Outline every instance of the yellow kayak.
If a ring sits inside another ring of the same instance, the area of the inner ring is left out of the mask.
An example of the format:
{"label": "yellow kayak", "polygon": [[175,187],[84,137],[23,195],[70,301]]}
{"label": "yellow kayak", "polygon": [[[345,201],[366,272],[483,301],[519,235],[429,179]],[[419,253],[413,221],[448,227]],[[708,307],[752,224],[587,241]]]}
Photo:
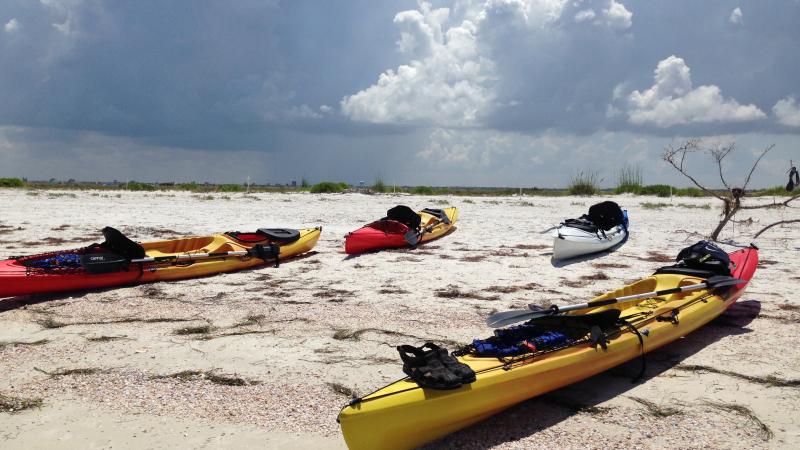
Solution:
{"label": "yellow kayak", "polygon": [[[742,294],[746,282],[719,292],[703,289],[656,298],[647,298],[581,311],[586,314],[615,308],[639,333],[643,341],[626,326],[608,335],[607,348],[586,342],[551,351],[506,358],[462,356],[457,359],[468,365],[476,373],[476,381],[453,390],[439,390],[424,388],[407,378],[389,385],[352,402],[341,411],[338,418],[345,440],[351,449],[401,449],[414,448],[461,429],[523,401],[581,380],[638,357],[642,354],[668,344],[700,327],[719,315]],[[702,283],[701,278],[674,274],[654,275],[598,297],[594,301]],[[756,249],[750,248],[731,253],[729,258],[738,265],[732,276],[747,280],[753,276],[758,259]]]}

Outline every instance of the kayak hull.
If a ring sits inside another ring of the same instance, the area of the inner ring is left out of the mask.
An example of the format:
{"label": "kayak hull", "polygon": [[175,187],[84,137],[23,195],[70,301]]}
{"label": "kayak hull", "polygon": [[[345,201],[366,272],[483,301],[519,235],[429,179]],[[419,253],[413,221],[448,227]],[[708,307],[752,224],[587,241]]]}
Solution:
{"label": "kayak hull", "polygon": [[[613,308],[621,309],[623,316],[648,310],[651,317],[635,327],[648,330],[643,349],[636,334],[624,332],[611,339],[606,350],[586,344],[575,346],[506,366],[496,358],[458,357],[477,373],[475,382],[450,391],[426,389],[407,379],[389,385],[344,408],[338,418],[345,439],[350,449],[399,449],[414,448],[442,437],[523,401],[584,379],[636,358],[641,354],[669,344],[714,319],[740,297],[746,283],[709,296],[703,301],[696,300],[709,292],[704,290],[669,295],[663,301],[639,300],[596,308],[590,312]],[[701,280],[691,277],[670,274],[651,276],[595,299],[607,298],[671,287],[695,284]],[[749,280],[755,270],[758,258],[756,249],[746,249],[730,254],[737,267],[734,276]],[[687,304],[680,310],[678,323],[656,321],[655,317]]]}
{"label": "kayak hull", "polygon": [[602,235],[563,225],[559,226],[553,233],[553,254],[552,258],[555,260],[563,260],[605,251],[610,249],[620,244],[626,240],[628,236],[628,215],[625,211],[625,225],[616,227]]}
{"label": "kayak hull", "polygon": [[[59,292],[113,287],[160,281],[193,278],[246,269],[270,263],[259,258],[246,256],[221,258],[201,259],[193,261],[185,261],[178,264],[131,264],[128,270],[103,274],[91,274],[79,269],[59,272],[28,269],[16,260],[0,260],[0,297]],[[227,234],[217,234],[208,236],[142,243],[147,257],[156,257],[246,250],[257,244],[266,244],[270,242],[266,239],[255,241],[241,241]],[[300,229],[300,238],[288,244],[280,244],[279,260],[285,259],[312,250],[319,238],[322,228]]]}
{"label": "kayak hull", "polygon": [[[392,220],[380,220],[366,225],[358,230],[348,233],[345,238],[345,253],[350,254],[355,254],[383,249],[410,247],[410,243],[404,238],[410,230],[405,224]],[[419,243],[427,242],[444,236],[454,229],[458,214],[457,207],[443,209],[450,223],[438,222],[435,216],[423,211],[419,212],[422,227],[430,227],[421,235]]]}

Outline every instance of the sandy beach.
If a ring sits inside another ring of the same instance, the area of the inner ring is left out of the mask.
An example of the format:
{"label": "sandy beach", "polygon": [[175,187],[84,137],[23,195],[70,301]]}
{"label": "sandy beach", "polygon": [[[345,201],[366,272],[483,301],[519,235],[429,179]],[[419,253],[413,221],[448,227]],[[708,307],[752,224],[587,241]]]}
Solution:
{"label": "sandy beach", "polygon": [[[631,239],[617,251],[558,267],[551,264],[552,237],[540,232],[568,217],[578,216],[606,197],[480,197],[286,193],[264,194],[195,194],[179,192],[45,191],[2,189],[0,193],[0,258],[80,246],[103,240],[98,230],[110,224],[138,241],[265,227],[324,227],[315,251],[279,266],[176,282],[165,282],[98,291],[0,299],[0,395],[42,400],[40,407],[17,412],[0,412],[0,447],[7,449],[62,448],[346,448],[335,419],[352,394],[363,395],[403,376],[395,346],[433,341],[453,349],[492,332],[483,323],[489,313],[535,304],[574,304],[647,275],[673,260],[678,251],[710,232],[719,219],[719,204],[710,198],[610,197],[630,212]],[[795,227],[775,227],[759,238],[761,264],[745,294],[723,316],[678,342],[649,354],[645,379],[632,384],[640,363],[635,361],[571,386],[526,402],[433,444],[429,448],[797,448],[800,444],[800,300],[795,296],[800,279],[800,231]],[[401,203],[415,208],[457,206],[460,214],[456,232],[421,247],[346,257],[343,236]],[[721,236],[725,250],[748,244],[759,228],[792,214],[776,209],[740,212],[738,220],[753,218],[753,224],[725,228]],[[753,204],[773,201],[766,197],[746,200]]]}

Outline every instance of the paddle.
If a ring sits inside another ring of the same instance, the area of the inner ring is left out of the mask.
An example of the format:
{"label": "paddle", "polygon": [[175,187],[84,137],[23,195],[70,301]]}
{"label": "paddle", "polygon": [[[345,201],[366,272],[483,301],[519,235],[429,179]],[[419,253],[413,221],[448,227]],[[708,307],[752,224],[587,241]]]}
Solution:
{"label": "paddle", "polygon": [[206,259],[248,256],[261,258],[266,261],[274,259],[278,265],[280,249],[278,245],[273,244],[267,245],[258,244],[246,250],[210,253],[189,253],[170,256],[150,257],[128,260],[119,255],[108,253],[90,253],[81,255],[80,260],[81,264],[86,271],[92,274],[101,274],[125,270],[132,263],[162,263],[169,262],[178,263],[184,261],[192,261]]}
{"label": "paddle", "polygon": [[415,230],[410,230],[404,234],[404,239],[411,247],[418,245],[423,235],[431,231],[434,227],[440,223],[450,224],[450,219],[442,209],[426,209],[428,208],[422,210],[422,212],[430,214],[436,218],[433,222],[425,226],[418,232]]}
{"label": "paddle", "polygon": [[703,283],[625,296],[594,301],[575,305],[561,306],[553,305],[543,310],[534,305],[530,305],[528,310],[515,310],[496,313],[489,316],[486,322],[487,326],[497,328],[514,323],[542,317],[556,315],[562,312],[573,311],[614,304],[636,299],[654,297],[676,293],[711,288],[716,288],[746,283],[746,280],[724,276],[714,276],[709,278]]}
{"label": "paddle", "polygon": [[561,225],[556,225],[540,232],[539,234],[546,234],[551,231],[559,227]]}

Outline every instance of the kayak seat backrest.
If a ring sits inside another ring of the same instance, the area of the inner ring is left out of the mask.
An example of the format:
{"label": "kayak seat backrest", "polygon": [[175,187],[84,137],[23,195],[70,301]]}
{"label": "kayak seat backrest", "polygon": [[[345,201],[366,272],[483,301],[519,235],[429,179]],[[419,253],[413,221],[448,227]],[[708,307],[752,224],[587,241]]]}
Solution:
{"label": "kayak seat backrest", "polygon": [[110,227],[105,227],[102,231],[105,241],[99,246],[111,253],[122,256],[128,260],[144,258],[145,256],[145,251],[142,246],[123,235],[120,231]]}
{"label": "kayak seat backrest", "polygon": [[259,228],[257,233],[266,237],[273,242],[284,244],[295,242],[299,239],[300,235],[299,231],[295,229],[273,228]]}
{"label": "kayak seat backrest", "polygon": [[292,243],[298,240],[300,236],[299,231],[294,229],[272,229],[263,228],[258,230],[255,232],[240,232],[234,231],[224,233],[228,236],[238,241],[246,243],[253,243],[262,242],[265,240],[280,244]]}
{"label": "kayak seat backrest", "polygon": [[604,230],[608,231],[615,227],[624,223],[625,218],[624,213],[618,204],[612,201],[606,201],[594,205],[589,208],[588,217],[596,226]]}
{"label": "kayak seat backrest", "polygon": [[417,213],[407,206],[403,205],[398,205],[388,210],[386,218],[392,220],[399,222],[409,227],[410,229],[415,230],[419,228],[421,221],[421,217]]}

